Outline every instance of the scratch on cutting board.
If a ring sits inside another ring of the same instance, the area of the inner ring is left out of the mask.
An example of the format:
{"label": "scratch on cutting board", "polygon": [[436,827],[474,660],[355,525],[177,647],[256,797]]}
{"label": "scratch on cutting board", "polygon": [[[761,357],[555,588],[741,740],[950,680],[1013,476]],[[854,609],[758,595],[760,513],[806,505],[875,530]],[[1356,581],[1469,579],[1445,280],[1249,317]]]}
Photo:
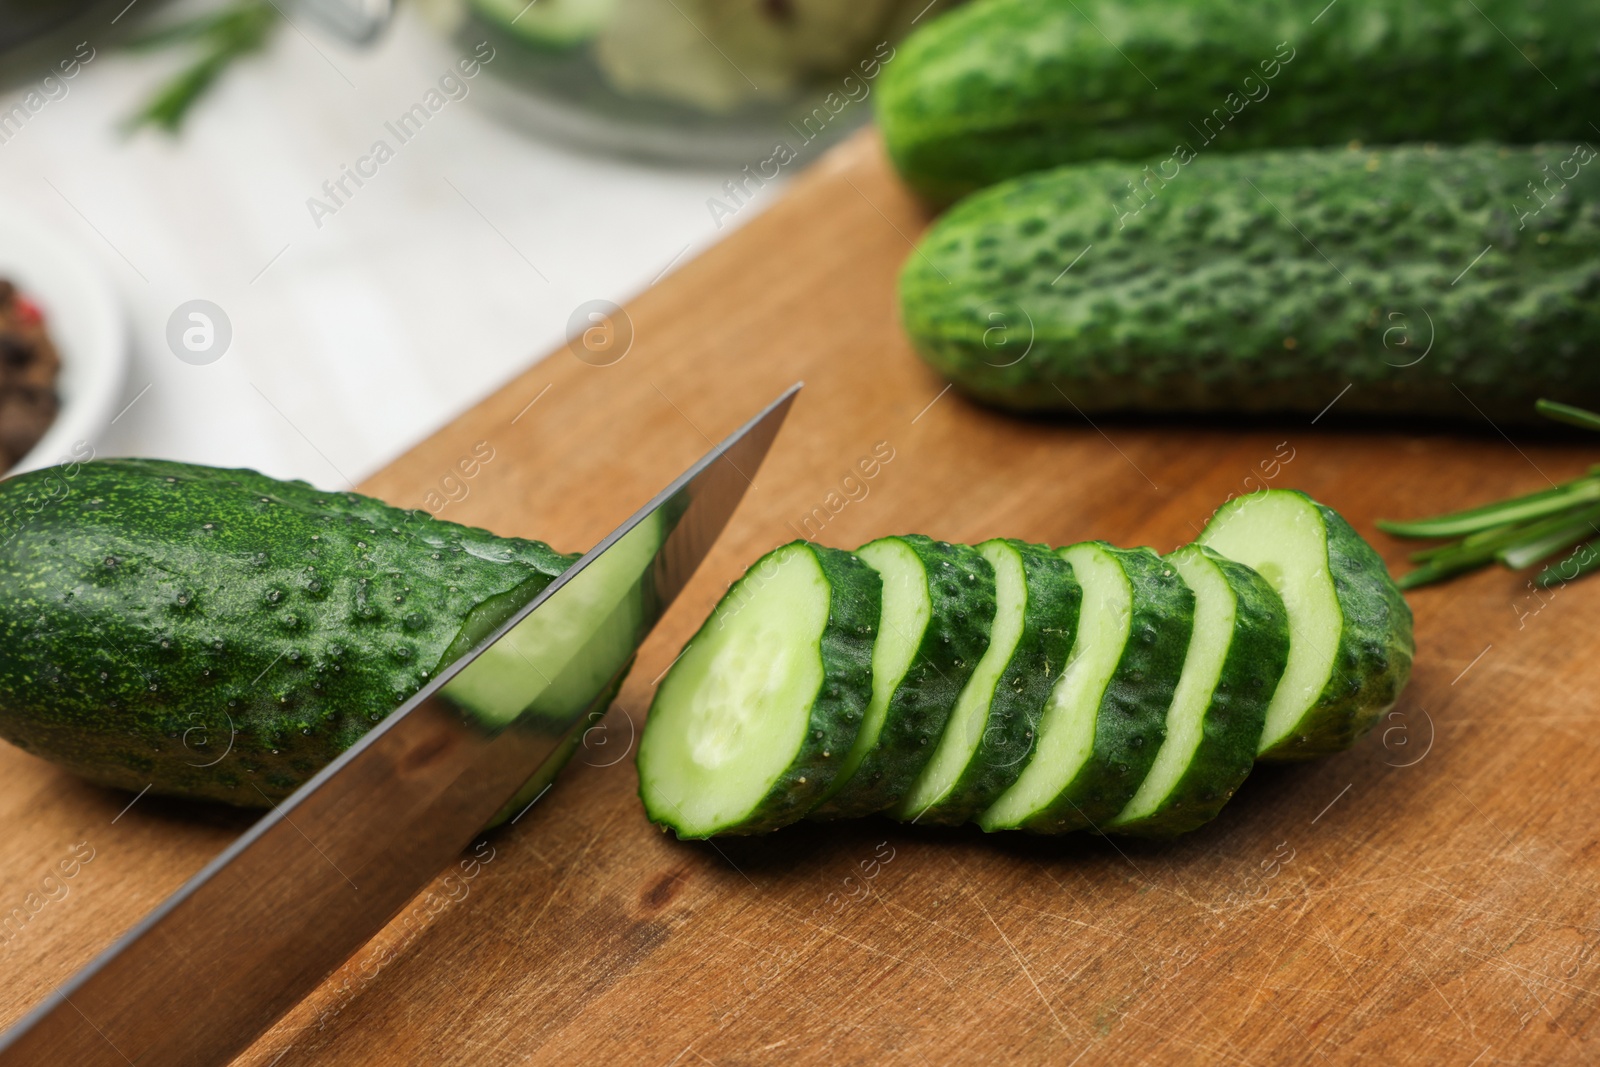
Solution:
{"label": "scratch on cutting board", "polygon": [[[937,967],[931,951],[924,947],[923,953],[926,958],[926,966],[935,973],[946,988],[952,990],[956,988],[955,984]],[[886,915],[890,914],[891,902],[880,892],[874,889],[871,893],[872,898]],[[902,908],[901,910],[926,923],[931,925],[931,921],[919,916],[907,909]]]}
{"label": "scratch on cutting board", "polygon": [[[809,926],[820,934],[832,936],[876,954],[888,956],[898,962],[903,963],[916,969],[916,965],[908,961],[836,932],[819,926],[804,919],[800,919],[803,924]],[[722,1032],[740,1017],[764,990],[764,985],[748,992],[738,1007],[725,1015],[721,1023],[710,1036],[714,1037]],[[781,979],[786,970],[781,970],[772,976],[771,981],[775,982]],[[815,1004],[811,1004],[813,1008],[819,1010]],[[785,910],[794,911],[786,907]],[[697,1038],[696,1043],[701,1039]]]}
{"label": "scratch on cutting board", "polygon": [[885,956],[909,967],[920,969],[917,964],[887,951],[850,937],[835,930],[812,923],[808,918],[801,921],[822,933],[838,939],[877,955]]}
{"label": "scratch on cutting board", "polygon": [[[664,1067],[674,1067],[682,1058],[686,1054],[691,1051],[695,1042],[691,1041],[690,1043],[667,1063]],[[700,1040],[697,1037],[696,1041]]]}
{"label": "scratch on cutting board", "polygon": [[[1513,980],[1549,1015],[1552,1025],[1570,1041],[1576,1043],[1571,1034],[1561,1027],[1555,1016],[1533,991],[1534,985],[1540,985],[1548,991],[1561,995],[1571,996],[1559,986],[1568,984],[1530,968],[1499,959],[1466,945],[1456,945],[1458,951],[1477,959],[1499,974]],[[1455,944],[1452,940],[1431,931],[1412,928],[1396,923],[1411,933],[1446,941]],[[1544,981],[1530,984],[1525,975],[1531,975]],[[1595,995],[1587,990],[1580,990],[1591,995]]]}
{"label": "scratch on cutting board", "polygon": [[563,868],[559,877],[537,913],[528,925],[536,927],[559,896],[576,871],[580,868],[582,861],[604,833],[603,826],[582,849],[574,861],[570,862]]}
{"label": "scratch on cutting board", "polygon": [[[865,949],[869,952],[882,957],[889,958],[897,963],[900,963],[915,971],[921,971],[926,974],[926,966],[918,965],[917,961],[909,960],[903,957],[899,957],[892,952],[886,952],[886,950],[878,949],[875,945],[871,945],[854,938],[838,932],[825,926],[819,926],[808,918],[799,918],[797,910],[791,909],[787,909],[787,904],[785,909],[788,910],[807,926],[809,926],[825,936],[830,937],[837,937],[838,941],[842,941],[853,946],[857,949]],[[830,1012],[818,1005],[814,1005],[814,1003],[799,990],[789,990],[790,995],[796,995],[804,1000],[822,1017],[829,1017],[833,1015]],[[745,944],[749,947],[754,947],[754,945],[749,945],[749,942],[741,942],[738,944]],[[756,990],[750,994],[750,998],[754,998],[755,992],[759,992]],[[735,941],[739,940],[734,937],[729,937]],[[837,1021],[834,1026],[837,1030]],[[723,936],[728,936],[728,934],[723,934]],[[859,1026],[855,1029],[861,1029]]]}
{"label": "scratch on cutting board", "polygon": [[1428,868],[1401,872],[1394,874],[1380,875],[1343,882],[1332,883],[1319,888],[1319,894],[1326,895],[1344,891],[1381,885],[1395,882],[1412,883],[1416,882],[1420,876],[1439,873],[1456,868],[1480,868],[1484,861],[1475,859],[1459,861]]}
{"label": "scratch on cutting board", "polygon": [[[1192,1040],[1185,1042],[1178,1035],[1180,1028],[1168,1027],[1171,1035],[1169,1040],[1180,1041],[1199,1051],[1208,1052],[1213,1056],[1219,1055],[1219,1051],[1224,1052],[1238,1062],[1243,1063],[1248,1062],[1243,1052],[1226,1036],[1221,1037],[1225,1047],[1224,1051],[1202,1046],[1198,1041]],[[1174,1008],[1164,980],[1157,980],[1146,984],[1145,989],[1153,990],[1168,1010],[1168,1018],[1174,1021],[1182,1014]],[[1137,1017],[1133,1011],[1123,1015],[1122,1021],[1147,1025],[1143,1019]],[[1195,1008],[1191,1005],[1191,1015]]]}
{"label": "scratch on cutting board", "polygon": [[[887,899],[883,898],[882,902],[885,908],[897,909],[942,932],[967,942],[987,953],[1001,953],[997,947],[974,938],[962,932]],[[984,993],[985,1001],[994,1001],[1013,1011],[1022,1012],[1026,1010],[1019,1004],[1002,996],[998,992],[991,990]],[[945,981],[948,988],[953,989],[958,987],[932,965],[932,954],[930,950],[929,955],[929,967]],[[982,1022],[983,1017],[974,1005],[971,1009],[974,1018]]]}
{"label": "scratch on cutting board", "polygon": [[1023,958],[980,899],[974,895],[973,899],[983,911],[986,917],[1011,952],[1022,972],[1027,978],[1062,1034],[1070,1038],[1072,1036],[1062,1022],[1053,1005],[1038,984]]}
{"label": "scratch on cutting board", "polygon": [[[985,915],[989,917],[989,920],[993,925],[994,921],[988,910],[970,888],[972,884],[977,884],[979,880],[973,877],[970,873],[954,854],[950,854],[948,858],[951,864],[956,868],[960,875],[960,879],[957,884],[961,887],[961,893],[963,897],[969,898],[983,910]],[[1069,1005],[1065,1005],[1077,1024],[1087,1030],[1083,1021]],[[1006,941],[1007,947],[1012,949],[1014,955],[1016,950],[1012,947],[1008,939]],[[1032,976],[1028,975],[1031,982]],[[995,925],[998,932],[999,927]],[[1004,940],[1003,931],[1001,935]],[[1037,991],[1038,986],[1034,984]],[[980,944],[982,942],[974,942]]]}
{"label": "scratch on cutting board", "polygon": [[1184,882],[1182,878],[1177,865],[1169,862],[1166,870],[1177,884],[1177,895],[1195,908],[1204,910],[1204,906],[1195,896]]}
{"label": "scratch on cutting board", "polygon": [[1020,904],[1014,904],[1013,907],[1032,912],[1041,916],[1076,925],[1110,936],[1155,950],[1160,951],[1168,947],[1157,941],[1139,938],[1121,930],[1089,922],[1069,916],[1033,908]]}
{"label": "scratch on cutting board", "polygon": [[[1179,884],[1177,889],[1146,879],[1141,883],[1141,890],[1156,890],[1170,895],[1199,910],[1207,910],[1207,906],[1194,897],[1173,870],[1168,870]],[[1078,872],[1081,879],[1089,890],[1109,907],[1113,905],[1094,882],[1087,879],[1082,872]],[[1066,888],[1048,868],[1043,868],[1043,872],[1059,888],[1066,892]]]}
{"label": "scratch on cutting board", "polygon": [[1552,1013],[1541,999],[1529,988],[1529,993],[1545,1014],[1549,1017],[1550,1023],[1562,1034],[1578,1053],[1578,1059],[1583,1059],[1583,1049],[1576,1039],[1566,1028],[1561,1026],[1556,1014]]}
{"label": "scratch on cutting board", "polygon": [[[1526,986],[1526,975],[1539,980],[1538,985],[1549,992],[1568,997],[1576,1002],[1581,996],[1596,997],[1596,992],[1544,973],[1534,968],[1495,957],[1478,949],[1463,945],[1457,947],[1461,953],[1469,955],[1499,972],[1515,979]],[[1427,936],[1427,931],[1414,931]]]}
{"label": "scratch on cutting board", "polygon": [[946,925],[935,919],[924,916],[919,913],[900,904],[884,899],[885,908],[893,908],[912,916],[937,930],[959,938],[975,946],[986,948],[992,947],[960,931]]}
{"label": "scratch on cutting board", "polygon": [[1315,922],[1323,934],[1322,938],[1316,939],[1328,949],[1334,961],[1344,973],[1349,987],[1355,987],[1355,979],[1354,974],[1345,963],[1341,957],[1346,954],[1354,955],[1365,963],[1365,958],[1333,942],[1332,935],[1325,924],[1319,919]]}
{"label": "scratch on cutting board", "polygon": [[1244,1011],[1240,1016],[1233,1033],[1237,1033],[1243,1026],[1245,1022],[1253,1012],[1262,992],[1267,988],[1273,972],[1276,968],[1289,944],[1288,938],[1279,939],[1278,950],[1273,957],[1272,964],[1263,970],[1261,979]]}
{"label": "scratch on cutting board", "polygon": [[[1516,853],[1519,861],[1552,879],[1558,881],[1565,887],[1580,892],[1585,892],[1587,887],[1574,886],[1568,878],[1547,869],[1529,858],[1524,849],[1519,845],[1504,831],[1463,791],[1452,781],[1450,785],[1484,820],[1487,824],[1504,838],[1506,842]],[[1567,860],[1571,861],[1571,857],[1562,850],[1558,849]]]}
{"label": "scratch on cutting board", "polygon": [[517,1059],[517,1054],[514,1049],[506,1047],[506,1042],[516,1035],[508,1031],[502,1041],[493,1043],[476,1039],[461,1034],[458,1039],[463,1043],[489,1049],[503,1054],[508,1058],[513,1060]]}
{"label": "scratch on cutting board", "polygon": [[1421,975],[1448,1009],[1466,1029],[1470,1036],[1476,1036],[1476,1026],[1460,1013],[1449,999],[1425,967],[1418,961],[1408,946],[1402,944],[1401,948],[1412,965],[1415,972]]}
{"label": "scratch on cutting board", "polygon": [[1203,1043],[1191,1037],[1182,1037],[1166,1026],[1149,1022],[1132,1015],[1121,1016],[1121,1021],[1150,1029],[1162,1034],[1166,1039],[1193,1050],[1207,1053],[1214,1057],[1226,1057],[1245,1067],[1253,1067],[1253,1062],[1240,1052],[1232,1049],[1232,1041],[1224,1035],[1223,1039],[1229,1047],[1221,1048]]}

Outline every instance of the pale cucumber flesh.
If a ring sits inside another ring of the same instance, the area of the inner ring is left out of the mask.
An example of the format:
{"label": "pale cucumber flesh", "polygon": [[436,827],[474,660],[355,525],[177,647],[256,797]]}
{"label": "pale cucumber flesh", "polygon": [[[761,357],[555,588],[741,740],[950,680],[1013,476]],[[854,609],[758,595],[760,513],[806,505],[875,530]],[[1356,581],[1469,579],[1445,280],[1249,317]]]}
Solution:
{"label": "pale cucumber flesh", "polygon": [[650,729],[638,755],[641,786],[653,809],[666,811],[681,836],[703,836],[739,826],[770,792],[800,751],[825,674],[819,646],[830,612],[830,585],[815,557],[801,545],[774,552],[771,572],[744,595],[726,598],[665,679],[652,707]]}
{"label": "pale cucumber flesh", "polygon": [[944,797],[960,778],[978,746],[984,730],[994,690],[1010,660],[1022,632],[1027,596],[1023,566],[1017,550],[1002,540],[992,540],[976,546],[996,572],[996,612],[988,647],[961,693],[933,755],[901,805],[891,813],[895,818],[913,820]]}
{"label": "pale cucumber flesh", "polygon": [[1083,592],[1078,627],[1069,661],[1042,714],[1035,754],[1014,784],[976,821],[986,830],[1018,826],[1035,812],[1049,805],[1076,776],[1093,750],[1096,721],[1104,692],[1120,661],[1129,636],[1132,613],[1132,586],[1119,561],[1102,545],[1090,541],[1059,550],[1059,554],[1070,563]]}
{"label": "pale cucumber flesh", "polygon": [[1343,616],[1329,569],[1326,525],[1316,503],[1298,493],[1272,492],[1235,500],[1207,526],[1197,542],[1256,570],[1282,598],[1288,615],[1290,647],[1287,665],[1271,699],[1258,752],[1264,752],[1293,733],[1324,692],[1332,672],[1343,625]]}
{"label": "pale cucumber flesh", "polygon": [[1236,612],[1236,597],[1218,566],[1192,545],[1166,556],[1195,595],[1196,605],[1193,630],[1178,686],[1166,718],[1166,735],[1155,761],[1132,800],[1108,826],[1113,828],[1148,816],[1162,804],[1186,772],[1202,740],[1204,721],[1231,645]]}

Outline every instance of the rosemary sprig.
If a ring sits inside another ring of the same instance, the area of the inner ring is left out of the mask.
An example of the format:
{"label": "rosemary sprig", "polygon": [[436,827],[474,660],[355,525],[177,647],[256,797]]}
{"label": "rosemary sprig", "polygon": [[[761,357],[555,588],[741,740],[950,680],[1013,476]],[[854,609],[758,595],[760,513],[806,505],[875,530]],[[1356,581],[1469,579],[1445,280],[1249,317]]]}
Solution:
{"label": "rosemary sprig", "polygon": [[190,65],[161,87],[147,103],[127,119],[124,127],[132,131],[149,124],[175,134],[197,100],[235,60],[263,49],[278,21],[278,11],[270,0],[236,0],[220,11],[179,22],[129,42],[128,48],[146,51],[175,46],[194,45],[200,53]]}
{"label": "rosemary sprig", "polygon": [[[1600,541],[1600,465],[1595,465],[1583,476],[1541,491],[1482,506],[1423,519],[1404,521],[1379,520],[1377,527],[1399,538],[1456,539],[1412,554],[1410,558],[1420,565],[1399,580],[1401,588],[1413,588],[1448,578],[1496,561],[1513,570],[1525,568],[1575,546],[1584,546],[1567,559],[1545,566],[1533,581],[1544,589],[1600,568],[1600,551],[1585,542]],[[1600,414],[1543,399],[1536,402],[1536,411],[1554,420],[1600,432]]]}

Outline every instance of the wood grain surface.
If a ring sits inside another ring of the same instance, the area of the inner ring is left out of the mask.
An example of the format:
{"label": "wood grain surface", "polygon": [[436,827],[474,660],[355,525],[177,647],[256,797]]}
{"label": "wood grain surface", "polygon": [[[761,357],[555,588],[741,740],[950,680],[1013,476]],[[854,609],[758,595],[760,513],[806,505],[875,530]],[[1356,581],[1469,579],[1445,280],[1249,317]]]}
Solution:
{"label": "wood grain surface", "polygon": [[[719,547],[647,644],[621,697],[554,789],[514,826],[495,834],[245,1055],[240,1064],[891,1063],[1344,1063],[1473,1065],[1578,1062],[1592,1057],[1600,980],[1596,744],[1600,578],[1534,597],[1522,577],[1497,570],[1412,594],[1419,648],[1414,679],[1394,713],[1351,752],[1306,766],[1260,769],[1214,824],[1171,845],[905,828],[882,819],[791,828],[766,838],[683,844],[648,825],[636,797],[632,750],[657,678],[724,589],[759,554],[802,529],[840,547],[907,530],[971,542],[1002,534],[1058,544],[1091,537],[1167,550],[1191,538],[1223,498],[1261,483],[1299,487],[1342,511],[1399,568],[1406,548],[1374,532],[1374,517],[1420,515],[1574,476],[1596,457],[1581,441],[1512,441],[1491,428],[1368,432],[1298,422],[1188,425],[1015,419],[967,403],[916,362],[894,324],[893,277],[927,218],[896,184],[870,131],[829,154],[765,214],[628,305],[633,338],[625,356],[558,351],[374,478],[363,488],[406,507],[453,488],[441,517],[584,549],[701,452],[796,378],[809,384]],[[7,747],[0,750],[0,909],[22,908],[27,921],[0,936],[0,1017],[9,1022],[218,851],[248,820],[233,813],[97,790]],[[446,481],[482,441],[495,457],[459,485]],[[892,455],[870,479],[845,480],[875,448]]]}

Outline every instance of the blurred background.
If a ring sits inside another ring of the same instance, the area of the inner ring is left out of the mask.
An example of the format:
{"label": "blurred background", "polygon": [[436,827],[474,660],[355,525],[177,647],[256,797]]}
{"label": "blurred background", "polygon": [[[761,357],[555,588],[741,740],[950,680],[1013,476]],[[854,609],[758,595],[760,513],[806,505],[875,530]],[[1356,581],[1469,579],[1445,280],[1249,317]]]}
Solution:
{"label": "blurred background", "polygon": [[848,75],[937,7],[926,0],[426,0],[389,7],[387,0],[0,0],[0,278],[15,285],[0,304],[0,342],[10,374],[0,401],[0,441],[7,464],[31,468],[85,455],[139,455],[254,468],[335,488],[359,481],[484,394],[585,328],[614,329],[606,309],[653,284],[763,209],[791,176],[870,114],[870,80]]}

